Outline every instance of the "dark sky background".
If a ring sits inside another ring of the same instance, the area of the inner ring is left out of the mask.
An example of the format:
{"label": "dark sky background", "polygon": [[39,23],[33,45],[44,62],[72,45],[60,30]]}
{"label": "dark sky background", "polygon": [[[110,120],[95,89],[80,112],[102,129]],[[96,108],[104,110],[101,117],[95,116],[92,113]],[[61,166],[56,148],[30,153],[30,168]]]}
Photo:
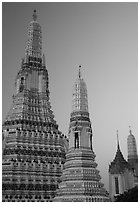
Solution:
{"label": "dark sky background", "polygon": [[14,86],[16,75],[20,67],[22,57],[24,57],[27,38],[27,30],[29,23],[32,19],[33,10],[37,9],[38,21],[42,27],[43,41],[43,53],[45,54],[49,75],[50,98],[53,111],[60,130],[67,135],[71,110],[72,100],[72,87],[76,79],[78,71],[78,66],[82,64],[82,75],[87,85],[88,93],[89,112],[93,130],[93,145],[96,156],[96,161],[102,177],[102,181],[108,190],[108,165],[114,158],[116,151],[116,131],[119,130],[120,147],[126,160],[127,158],[127,137],[129,133],[129,125],[131,125],[132,132],[135,136],[137,141],[138,133],[138,18],[138,4],[134,2],[132,3],[122,3],[80,2],[62,3],[58,2],[34,3],[2,3],[2,63],[3,67],[2,72],[2,115],[4,120],[9,110],[12,103],[12,96],[15,92]]}

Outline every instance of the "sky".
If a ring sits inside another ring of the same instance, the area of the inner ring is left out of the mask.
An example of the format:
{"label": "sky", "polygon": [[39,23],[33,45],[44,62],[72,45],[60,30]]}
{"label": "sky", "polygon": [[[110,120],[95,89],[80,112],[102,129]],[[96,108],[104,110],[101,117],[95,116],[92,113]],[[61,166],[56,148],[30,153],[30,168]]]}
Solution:
{"label": "sky", "polygon": [[56,2],[30,3],[26,2],[20,3],[15,3],[7,2],[2,4],[2,99],[2,119],[4,120],[12,104],[12,96],[15,92],[14,82],[21,65],[21,58],[24,57],[27,39],[27,32],[28,26],[32,18],[33,10],[37,9],[38,21],[42,28],[43,53],[45,54],[46,62],[49,75],[49,84],[51,105],[60,131],[67,135],[72,107],[72,87],[77,78],[79,65],[82,65],[81,72],[87,86],[89,111],[93,133],[93,146],[98,165],[97,169],[100,170],[101,180],[105,185],[105,187],[108,191],[109,180],[108,171],[109,163],[114,160],[117,146],[117,129],[119,137],[120,147],[125,159],[127,159],[127,137],[129,133],[129,125],[137,141],[138,139],[138,4],[135,2],[119,2],[115,3],[99,2]]}

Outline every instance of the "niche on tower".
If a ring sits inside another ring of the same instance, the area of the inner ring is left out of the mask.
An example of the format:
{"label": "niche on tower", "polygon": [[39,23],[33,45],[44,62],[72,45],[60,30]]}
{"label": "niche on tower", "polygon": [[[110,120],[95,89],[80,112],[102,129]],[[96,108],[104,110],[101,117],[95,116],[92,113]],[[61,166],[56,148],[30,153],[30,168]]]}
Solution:
{"label": "niche on tower", "polygon": [[75,149],[78,148],[79,148],[79,132],[75,132],[74,135],[74,145]]}
{"label": "niche on tower", "polygon": [[25,78],[24,76],[21,76],[20,81],[19,92],[22,92],[24,90],[24,86]]}

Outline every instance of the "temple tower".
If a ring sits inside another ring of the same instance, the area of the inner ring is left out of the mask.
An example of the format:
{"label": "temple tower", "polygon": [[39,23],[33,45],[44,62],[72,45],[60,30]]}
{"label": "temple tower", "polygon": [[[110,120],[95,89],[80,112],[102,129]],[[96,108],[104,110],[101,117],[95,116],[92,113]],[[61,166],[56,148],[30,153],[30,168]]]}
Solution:
{"label": "temple tower", "polygon": [[58,202],[56,201],[65,202],[84,202],[88,201],[92,202],[99,201],[109,201],[109,198],[107,192],[103,187],[103,185],[100,181],[101,178],[97,169],[97,165],[95,161],[95,155],[93,151],[92,142],[92,131],[91,122],[89,117],[87,91],[86,84],[84,80],[81,75],[81,71],[79,66],[79,71],[78,76],[73,88],[72,101],[72,111],[70,119],[69,134],[69,147],[68,151],[66,155],[66,160],[62,174],[62,181],[59,185],[59,189],[57,190],[57,194],[53,201]]}
{"label": "temple tower", "polygon": [[30,202],[35,201],[51,201],[54,196],[59,183],[65,158],[65,152],[67,148],[67,138],[58,130],[58,126],[54,118],[54,114],[51,108],[49,96],[49,87],[48,72],[46,66],[44,53],[42,55],[42,33],[40,24],[37,21],[37,15],[35,9],[33,15],[33,20],[30,22],[28,32],[28,39],[24,58],[22,60],[20,69],[17,75],[15,83],[16,93],[13,97],[13,104],[6,118],[3,123],[3,152],[2,175],[2,201],[14,201],[19,202],[26,201]]}
{"label": "temple tower", "polygon": [[139,184],[138,183],[138,157],[137,152],[136,141],[134,135],[133,136],[132,132],[130,128],[130,132],[127,138],[127,142],[128,154],[128,162],[130,167],[133,171],[135,180],[135,185]]}
{"label": "temple tower", "polygon": [[119,141],[118,136],[118,130],[117,132],[117,151],[114,159],[109,166],[109,195],[112,201],[114,201],[116,196],[120,195],[118,194],[122,194],[126,191],[134,187],[134,179],[132,170],[129,168],[129,164],[128,163],[124,158],[122,153],[120,149]]}

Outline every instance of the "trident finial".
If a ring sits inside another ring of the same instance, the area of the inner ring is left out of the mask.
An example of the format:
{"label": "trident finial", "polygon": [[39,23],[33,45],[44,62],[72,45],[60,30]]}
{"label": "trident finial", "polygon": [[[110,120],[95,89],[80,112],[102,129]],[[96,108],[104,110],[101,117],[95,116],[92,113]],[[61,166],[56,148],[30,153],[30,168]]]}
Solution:
{"label": "trident finial", "polygon": [[37,16],[36,11],[35,9],[33,15],[33,20],[36,21],[37,20]]}
{"label": "trident finial", "polygon": [[79,74],[78,75],[80,79],[81,77],[81,65],[79,65]]}

